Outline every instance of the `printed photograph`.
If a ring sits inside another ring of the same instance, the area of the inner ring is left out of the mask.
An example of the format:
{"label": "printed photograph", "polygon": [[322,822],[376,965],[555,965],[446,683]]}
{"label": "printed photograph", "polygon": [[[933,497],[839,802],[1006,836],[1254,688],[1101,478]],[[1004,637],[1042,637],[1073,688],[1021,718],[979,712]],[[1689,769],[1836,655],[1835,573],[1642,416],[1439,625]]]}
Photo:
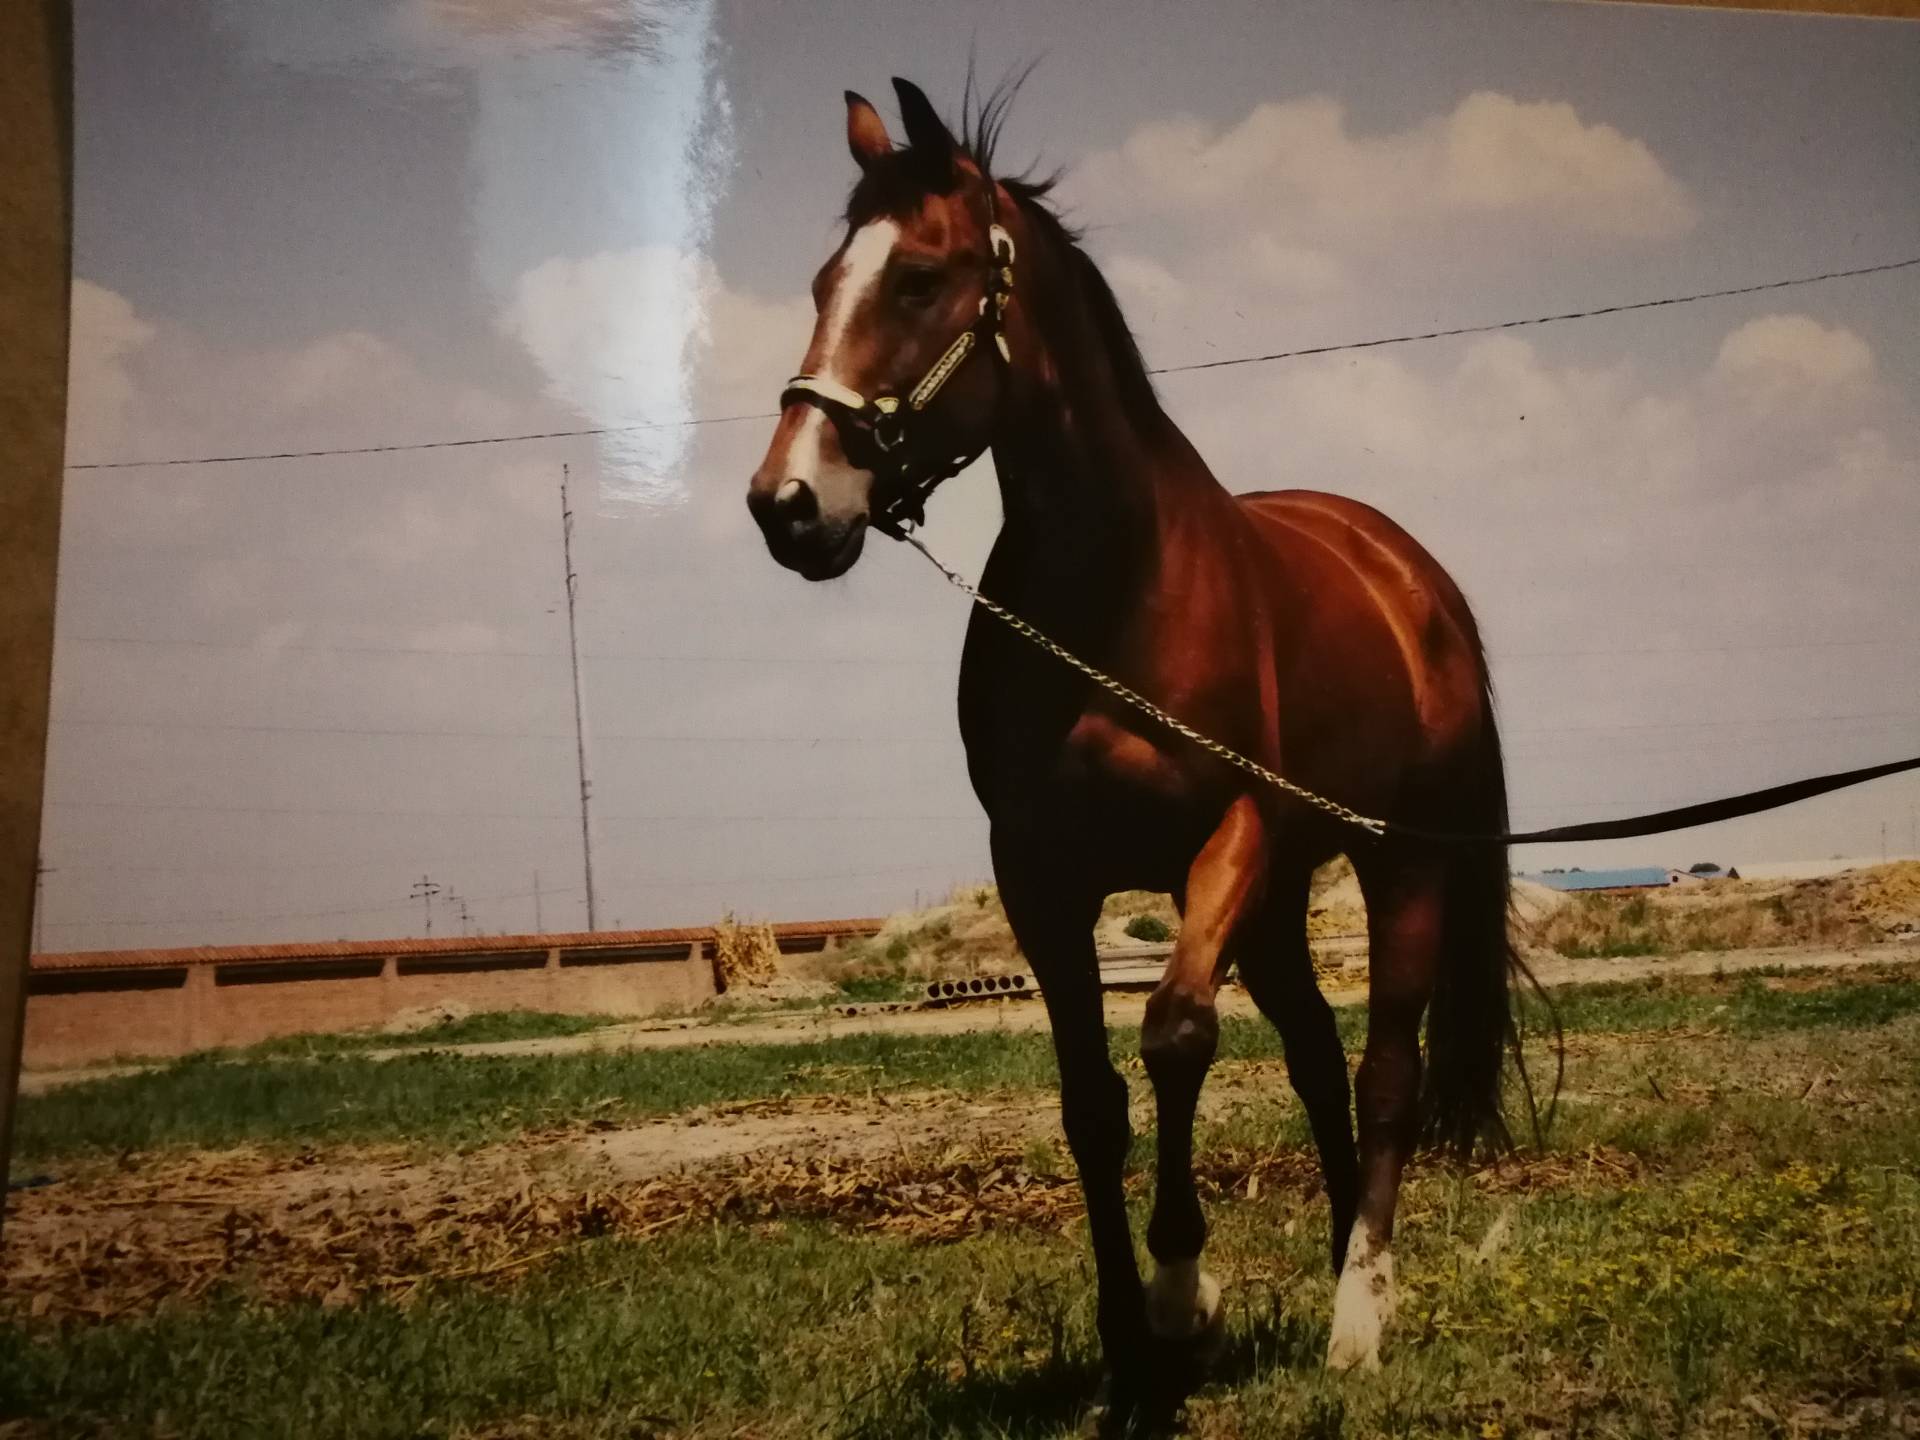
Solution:
{"label": "printed photograph", "polygon": [[1920,1435],[1920,21],[1615,3],[875,0],[188,0],[159,8],[76,0],[69,400],[45,798],[0,1277],[0,1436],[341,1437],[1779,1436]]}

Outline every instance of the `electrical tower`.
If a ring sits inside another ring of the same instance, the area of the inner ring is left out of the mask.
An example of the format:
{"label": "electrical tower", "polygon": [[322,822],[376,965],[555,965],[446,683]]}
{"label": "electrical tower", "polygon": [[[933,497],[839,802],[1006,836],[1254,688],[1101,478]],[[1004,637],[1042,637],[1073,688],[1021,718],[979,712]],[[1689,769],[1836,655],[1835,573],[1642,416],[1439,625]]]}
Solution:
{"label": "electrical tower", "polygon": [[431,903],[433,898],[443,892],[441,887],[424,875],[414,885],[411,894],[412,898],[422,899],[425,909],[425,935],[430,938],[432,933]]}

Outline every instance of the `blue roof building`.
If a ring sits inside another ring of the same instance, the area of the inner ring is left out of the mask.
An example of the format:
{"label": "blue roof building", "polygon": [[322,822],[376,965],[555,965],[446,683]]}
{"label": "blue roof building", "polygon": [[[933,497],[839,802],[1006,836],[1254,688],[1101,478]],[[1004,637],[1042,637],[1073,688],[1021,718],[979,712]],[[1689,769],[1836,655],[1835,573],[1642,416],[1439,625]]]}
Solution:
{"label": "blue roof building", "polygon": [[1553,889],[1568,892],[1626,889],[1665,888],[1670,884],[1670,871],[1661,867],[1637,867],[1612,870],[1573,870],[1532,874],[1521,877]]}

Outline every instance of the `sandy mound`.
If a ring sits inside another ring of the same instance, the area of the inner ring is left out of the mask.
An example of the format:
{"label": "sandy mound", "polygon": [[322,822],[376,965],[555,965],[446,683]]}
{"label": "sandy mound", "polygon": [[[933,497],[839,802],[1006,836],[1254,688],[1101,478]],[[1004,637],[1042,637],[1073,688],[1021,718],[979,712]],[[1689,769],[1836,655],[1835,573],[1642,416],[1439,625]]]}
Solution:
{"label": "sandy mound", "polygon": [[1834,883],[1847,885],[1846,892],[1840,898],[1861,920],[1890,935],[1920,933],[1920,861],[1902,861],[1852,872],[1836,877]]}
{"label": "sandy mound", "polygon": [[1522,926],[1531,927],[1569,903],[1571,896],[1534,881],[1515,878],[1511,886],[1511,900],[1513,912]]}

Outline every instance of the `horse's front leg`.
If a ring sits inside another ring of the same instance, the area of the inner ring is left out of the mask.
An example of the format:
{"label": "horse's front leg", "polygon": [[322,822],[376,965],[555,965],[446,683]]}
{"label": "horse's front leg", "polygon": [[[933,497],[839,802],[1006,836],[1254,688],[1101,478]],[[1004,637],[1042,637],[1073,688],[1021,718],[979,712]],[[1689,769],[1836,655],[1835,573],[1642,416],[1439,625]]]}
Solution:
{"label": "horse's front leg", "polygon": [[[1158,1150],[1155,1202],[1146,1240],[1157,1265],[1146,1303],[1153,1334],[1177,1348],[1163,1358],[1175,1360],[1179,1349],[1210,1344],[1221,1334],[1222,1316],[1219,1287],[1199,1266],[1207,1226],[1192,1179],[1192,1134],[1200,1090],[1215,1053],[1219,1031],[1215,997],[1229,962],[1228,948],[1237,932],[1262,902],[1271,853],[1268,826],[1250,796],[1234,801],[1188,870],[1182,927],[1164,977],[1148,1001],[1141,1039],[1143,1061],[1156,1091]],[[1169,1376],[1170,1384],[1190,1383],[1192,1376]]]}
{"label": "horse's front leg", "polygon": [[996,826],[993,857],[1002,900],[1016,939],[1038,981],[1049,1018],[1059,1071],[1063,1130],[1077,1167],[1085,1202],[1098,1282],[1097,1325],[1109,1377],[1110,1415],[1122,1424],[1138,1412],[1144,1397],[1146,1336],[1143,1294],[1123,1193],[1123,1170],[1131,1142],[1127,1085],[1110,1061],[1093,931],[1104,896],[1063,862],[1058,848],[1008,844]]}

